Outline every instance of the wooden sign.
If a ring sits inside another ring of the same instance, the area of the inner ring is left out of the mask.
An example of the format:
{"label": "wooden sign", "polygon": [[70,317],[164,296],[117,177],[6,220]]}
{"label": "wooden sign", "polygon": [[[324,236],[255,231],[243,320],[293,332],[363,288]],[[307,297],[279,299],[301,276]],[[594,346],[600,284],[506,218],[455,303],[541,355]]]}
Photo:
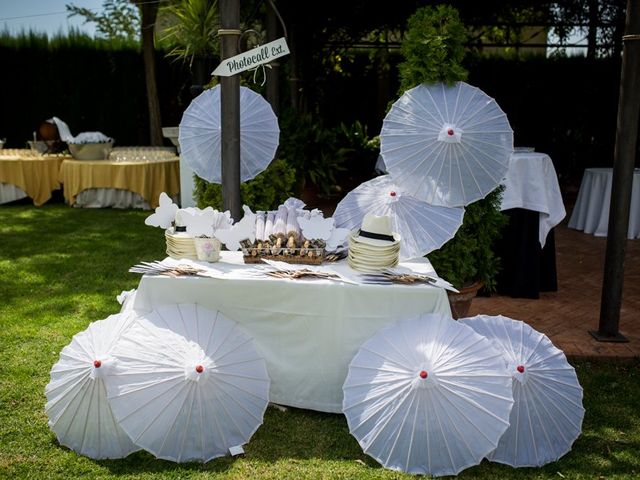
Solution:
{"label": "wooden sign", "polygon": [[290,53],[284,37],[268,43],[222,61],[220,65],[212,72],[212,75],[223,76],[231,76],[244,71],[249,70],[263,64],[265,64]]}

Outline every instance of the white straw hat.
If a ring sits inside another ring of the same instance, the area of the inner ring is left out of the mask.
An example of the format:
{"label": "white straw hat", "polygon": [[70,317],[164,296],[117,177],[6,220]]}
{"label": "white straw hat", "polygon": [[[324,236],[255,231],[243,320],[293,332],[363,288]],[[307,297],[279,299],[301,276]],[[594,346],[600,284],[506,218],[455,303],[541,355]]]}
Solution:
{"label": "white straw hat", "polygon": [[355,242],[362,243],[377,247],[388,247],[398,245],[401,239],[400,235],[396,232],[392,232],[391,223],[391,218],[388,216],[379,216],[370,214],[366,214],[363,219],[361,228],[351,234],[351,239]]}

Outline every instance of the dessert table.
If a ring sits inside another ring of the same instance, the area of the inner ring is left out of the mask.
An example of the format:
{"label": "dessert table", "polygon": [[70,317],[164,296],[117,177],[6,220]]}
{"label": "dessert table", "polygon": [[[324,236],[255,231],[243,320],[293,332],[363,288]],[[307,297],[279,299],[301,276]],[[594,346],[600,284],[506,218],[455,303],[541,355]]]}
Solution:
{"label": "dessert table", "polygon": [[179,168],[179,157],[142,161],[127,161],[95,160],[91,161],[65,160],[61,166],[59,179],[64,185],[64,197],[69,205],[81,206],[92,208],[112,207],[121,208],[157,208],[160,193],[165,192],[171,197],[177,196],[180,187]]}
{"label": "dessert table", "polygon": [[28,197],[32,198],[34,205],[41,206],[51,198],[53,191],[61,188],[58,175],[62,162],[71,157],[55,155],[40,155],[28,149],[17,149],[15,150],[0,150],[0,204],[6,203]]}
{"label": "dessert table", "polygon": [[[595,236],[607,237],[613,172],[613,168],[587,168],[584,173],[574,208],[568,224],[570,228],[576,229]],[[627,238],[631,239],[640,238],[640,169],[636,168],[633,175],[632,191]]]}
{"label": "dessert table", "polygon": [[[271,381],[270,401],[284,405],[321,411],[338,413],[342,411],[342,387],[348,371],[348,365],[360,346],[381,328],[424,312],[432,312],[451,315],[447,294],[443,289],[424,284],[412,285],[377,285],[344,283],[321,279],[290,280],[242,275],[248,271],[255,270],[255,266],[244,265],[240,252],[221,252],[221,261],[213,264],[203,264],[223,274],[224,278],[143,276],[134,297],[128,303],[130,308],[144,313],[166,304],[196,303],[208,308],[218,310],[241,326],[254,340],[259,351],[265,360]],[[357,282],[357,273],[349,268],[345,261],[322,264],[321,269],[331,269]],[[427,260],[423,259],[419,263],[405,264],[414,270],[423,272],[434,271]]]}
{"label": "dessert table", "polygon": [[545,153],[515,151],[510,158],[509,167],[503,183],[505,187],[501,203],[501,210],[509,216],[509,223],[504,229],[496,249],[502,261],[502,270],[498,276],[497,283],[498,292],[519,298],[539,298],[539,291],[557,291],[557,278],[555,258],[555,241],[553,228],[563,220],[566,214],[556,173],[551,158]]}

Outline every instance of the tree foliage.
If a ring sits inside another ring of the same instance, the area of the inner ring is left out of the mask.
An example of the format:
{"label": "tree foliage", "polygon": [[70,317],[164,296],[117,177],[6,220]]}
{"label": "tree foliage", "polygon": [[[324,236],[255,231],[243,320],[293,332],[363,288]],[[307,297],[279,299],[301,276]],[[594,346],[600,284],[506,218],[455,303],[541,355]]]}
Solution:
{"label": "tree foliage", "polygon": [[178,0],[177,2],[164,6],[161,10],[161,14],[167,26],[161,31],[160,40],[168,45],[170,49],[167,55],[180,59],[192,64],[194,59],[199,56],[206,57],[216,55],[219,50],[219,41],[217,33],[220,24],[218,4],[217,0]]}
{"label": "tree foliage", "polygon": [[462,65],[465,54],[465,46],[467,38],[466,30],[456,9],[447,5],[440,5],[435,7],[426,7],[418,9],[408,20],[408,27],[401,48],[404,60],[399,66],[401,82],[400,88],[402,92],[421,83],[435,83],[439,82],[448,83],[465,80],[467,76],[467,72]]}
{"label": "tree foliage", "polygon": [[139,40],[140,35],[140,17],[138,8],[127,0],[104,0],[102,7],[103,11],[98,13],[90,9],[72,4],[67,4],[66,8],[69,13],[69,17],[76,16],[84,17],[86,23],[95,23],[98,35],[109,40]]}
{"label": "tree foliage", "polygon": [[552,21],[555,25],[554,32],[558,37],[561,43],[566,43],[572,35],[575,35],[577,29],[588,41],[587,57],[592,58],[599,56],[617,56],[622,50],[622,38],[625,22],[626,0],[564,0],[554,5],[551,10],[553,15]]}
{"label": "tree foliage", "polygon": [[[288,198],[294,195],[296,180],[296,171],[284,158],[273,160],[266,170],[258,175],[254,179],[244,182],[240,185],[242,202],[254,210],[273,210]],[[195,187],[194,196],[200,209],[211,206],[222,211],[223,206],[222,195],[222,185],[208,182],[195,175]]]}

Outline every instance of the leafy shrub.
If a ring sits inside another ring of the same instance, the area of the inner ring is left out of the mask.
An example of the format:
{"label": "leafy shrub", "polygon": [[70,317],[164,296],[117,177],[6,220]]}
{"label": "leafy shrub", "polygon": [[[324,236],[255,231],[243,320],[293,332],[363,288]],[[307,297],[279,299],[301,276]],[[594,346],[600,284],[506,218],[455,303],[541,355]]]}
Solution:
{"label": "leafy shrub", "polygon": [[372,173],[379,150],[379,140],[369,138],[365,124],[357,121],[351,124],[341,123],[334,127],[327,127],[316,117],[309,114],[296,114],[287,111],[280,118],[281,131],[280,152],[296,169],[298,176],[298,193],[302,192],[307,185],[315,185],[322,194],[329,194],[341,189],[342,183],[349,183],[349,176]]}
{"label": "leafy shrub", "polygon": [[[270,210],[274,209],[288,198],[294,194],[296,179],[296,170],[283,159],[275,159],[266,170],[251,180],[241,184],[241,198],[243,203],[249,206],[254,210]],[[214,184],[195,176],[195,187],[194,194],[198,207],[203,208],[210,206],[222,210],[222,185]]]}
{"label": "leafy shrub", "polygon": [[301,192],[308,183],[315,185],[324,193],[329,193],[337,183],[337,173],[345,171],[345,164],[348,148],[338,147],[338,130],[325,127],[321,121],[310,114],[296,114],[292,112],[286,112],[280,117],[281,135],[280,151],[283,157],[287,159],[296,170],[298,175],[298,191]]}
{"label": "leafy shrub", "polygon": [[467,76],[467,70],[461,65],[465,55],[465,43],[467,39],[466,29],[460,19],[457,10],[453,7],[446,5],[440,5],[433,7],[424,7],[417,10],[408,20],[408,28],[401,49],[404,60],[399,66],[401,82],[400,91],[403,92],[422,83],[452,83],[456,81],[464,81]]}
{"label": "leafy shrub", "polygon": [[483,283],[486,290],[491,291],[495,289],[495,279],[500,267],[500,259],[493,253],[493,246],[501,231],[508,221],[508,217],[499,210],[502,193],[504,187],[500,186],[483,199],[466,206],[463,224],[453,238],[440,249],[429,254],[428,257],[438,274],[458,288],[465,286],[477,280]]}

